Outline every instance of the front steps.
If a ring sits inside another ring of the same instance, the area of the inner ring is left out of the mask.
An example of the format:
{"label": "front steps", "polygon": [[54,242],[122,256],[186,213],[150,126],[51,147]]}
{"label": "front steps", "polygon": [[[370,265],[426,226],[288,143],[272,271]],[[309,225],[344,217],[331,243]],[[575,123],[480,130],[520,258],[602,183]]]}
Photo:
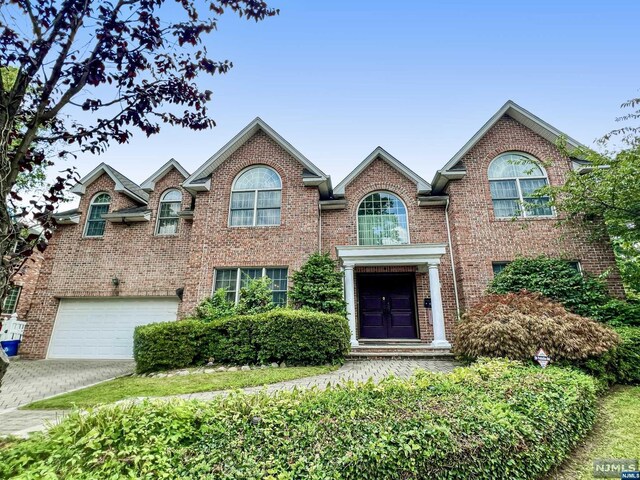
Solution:
{"label": "front steps", "polygon": [[445,348],[434,348],[430,344],[417,341],[390,340],[386,341],[359,340],[360,345],[352,348],[350,353],[346,359],[353,360],[388,359],[450,359],[454,357],[450,350]]}

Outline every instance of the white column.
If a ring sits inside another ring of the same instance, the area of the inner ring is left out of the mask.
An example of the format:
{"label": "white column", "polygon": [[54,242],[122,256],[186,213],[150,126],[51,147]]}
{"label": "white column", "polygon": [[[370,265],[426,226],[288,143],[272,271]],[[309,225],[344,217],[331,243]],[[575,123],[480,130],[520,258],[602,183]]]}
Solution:
{"label": "white column", "polygon": [[344,283],[345,297],[347,312],[347,317],[351,333],[351,346],[354,347],[360,345],[356,337],[356,325],[355,302],[354,268],[354,265],[350,264],[344,264]]}
{"label": "white column", "polygon": [[428,266],[429,270],[429,281],[432,309],[432,315],[434,339],[431,345],[432,347],[443,348],[449,348],[451,347],[450,343],[446,340],[445,331],[444,316],[439,275],[439,264],[430,263]]}

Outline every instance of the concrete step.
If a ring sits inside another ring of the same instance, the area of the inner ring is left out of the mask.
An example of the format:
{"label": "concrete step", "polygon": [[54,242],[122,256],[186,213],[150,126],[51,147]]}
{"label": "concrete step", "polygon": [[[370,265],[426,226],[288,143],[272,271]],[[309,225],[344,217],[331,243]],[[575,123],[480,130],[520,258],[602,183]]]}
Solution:
{"label": "concrete step", "polygon": [[415,342],[411,344],[404,342],[403,343],[393,342],[376,343],[372,342],[361,342],[358,347],[352,347],[351,351],[347,358],[354,360],[357,359],[370,359],[383,358],[387,359],[394,358],[398,359],[403,358],[409,358],[413,359],[420,358],[434,358],[432,359],[443,358],[449,359],[454,356],[449,349],[436,348],[423,344]]}

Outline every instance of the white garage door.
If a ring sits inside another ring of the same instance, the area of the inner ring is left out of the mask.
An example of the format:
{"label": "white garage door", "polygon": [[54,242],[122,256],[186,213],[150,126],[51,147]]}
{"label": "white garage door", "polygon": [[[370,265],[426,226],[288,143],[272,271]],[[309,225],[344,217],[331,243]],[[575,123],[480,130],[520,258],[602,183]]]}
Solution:
{"label": "white garage door", "polygon": [[178,303],[177,297],[165,298],[71,299],[61,299],[48,352],[48,358],[81,358],[126,359],[133,357],[133,331],[136,326],[151,323],[176,320]]}

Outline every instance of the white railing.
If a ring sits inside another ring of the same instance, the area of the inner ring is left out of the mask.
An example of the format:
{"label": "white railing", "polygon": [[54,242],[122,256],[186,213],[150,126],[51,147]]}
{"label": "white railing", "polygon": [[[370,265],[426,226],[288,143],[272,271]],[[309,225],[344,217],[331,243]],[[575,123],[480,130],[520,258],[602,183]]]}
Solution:
{"label": "white railing", "polygon": [[17,314],[14,313],[12,316],[7,319],[1,319],[2,327],[0,331],[0,341],[9,340],[21,340],[25,329],[26,322],[17,320]]}

